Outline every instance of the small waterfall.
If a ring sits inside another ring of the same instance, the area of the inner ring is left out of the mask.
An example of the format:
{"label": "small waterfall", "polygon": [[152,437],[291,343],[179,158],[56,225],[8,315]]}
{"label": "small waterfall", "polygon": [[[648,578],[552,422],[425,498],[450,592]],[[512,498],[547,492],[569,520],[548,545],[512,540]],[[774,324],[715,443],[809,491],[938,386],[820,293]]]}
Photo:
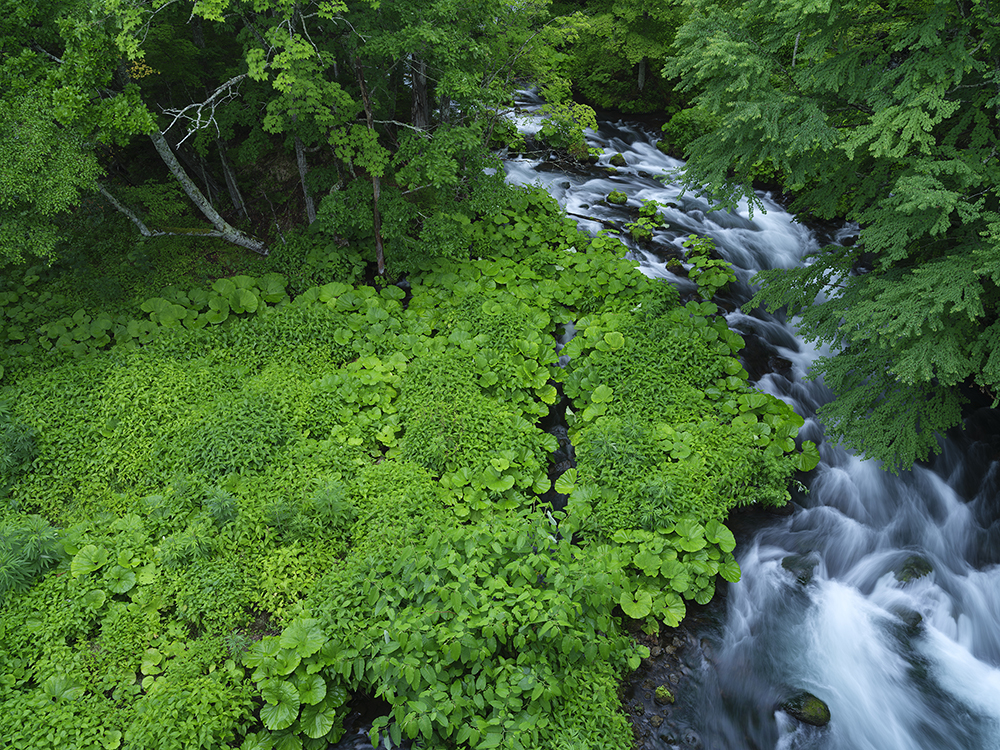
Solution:
{"label": "small waterfall", "polygon": [[[814,413],[832,394],[820,383],[801,380],[812,360],[824,353],[796,339],[794,322],[756,312],[749,316],[735,309],[750,296],[749,279],[760,269],[795,266],[810,251],[857,234],[850,225],[821,239],[764,194],[758,196],[767,211],[710,211],[706,201],[656,177],[676,172],[682,164],[655,149],[656,134],[619,121],[587,133],[590,145],[605,150],[598,167],[567,173],[538,168],[545,162],[520,159],[507,162],[508,180],[545,186],[588,231],[627,224],[644,198],[667,205],[662,213],[668,223],[645,247],[629,246],[647,276],[671,278],[686,292],[693,285],[669,272],[666,265],[689,233],[708,236],[735,269],[739,280],[725,301],[730,325],[759,351],[762,365],[746,364],[760,389],[788,401],[807,421],[799,434],[820,444],[823,460],[793,514],[771,520],[737,550],[744,578],[730,587],[723,624],[702,633],[706,655],[670,718],[693,732],[661,731],[650,746],[738,750],[976,750],[1000,747],[1000,524],[995,425],[986,417],[974,440],[948,443],[933,469],[918,467],[897,477],[823,440],[823,428]],[[777,708],[792,691],[809,691],[830,705],[832,720],[825,728],[801,724]],[[630,196],[626,207],[607,205],[603,199],[614,189]],[[612,174],[603,168],[614,153],[622,153],[627,164]],[[524,131],[538,131],[529,114]],[[529,112],[539,101],[528,98],[524,109]]]}

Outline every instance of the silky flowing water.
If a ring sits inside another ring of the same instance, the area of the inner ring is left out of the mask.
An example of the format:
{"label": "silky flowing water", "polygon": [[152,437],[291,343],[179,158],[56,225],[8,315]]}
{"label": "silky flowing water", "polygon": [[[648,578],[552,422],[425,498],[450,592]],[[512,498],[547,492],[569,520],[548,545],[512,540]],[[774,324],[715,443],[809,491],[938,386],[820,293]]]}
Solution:
{"label": "silky flowing water", "polygon": [[[667,723],[645,743],[655,748],[700,747],[710,750],[952,750],[1000,749],[1000,534],[997,465],[989,428],[946,445],[932,469],[918,467],[897,477],[825,441],[814,412],[832,395],[819,383],[802,380],[817,351],[797,340],[794,325],[759,311],[750,316],[735,310],[727,315],[730,326],[761,345],[776,370],[762,375],[755,386],[788,402],[807,420],[800,436],[819,442],[824,462],[808,477],[809,493],[797,495],[793,514],[759,522],[736,550],[743,573],[741,582],[729,587],[722,618],[699,633],[700,656]],[[661,212],[668,224],[647,246],[630,248],[645,275],[668,278],[690,292],[690,282],[667,271],[666,262],[690,233],[711,237],[740,278],[726,306],[731,310],[750,297],[749,280],[757,270],[800,264],[811,250],[852,236],[852,228],[823,233],[799,224],[767,195],[760,196],[767,211],[710,212],[708,203],[694,194],[681,195],[680,183],[656,179],[683,166],[655,149],[656,134],[634,125],[604,123],[587,140],[605,152],[596,168],[560,171],[550,162],[519,158],[506,161],[509,181],[542,185],[590,232],[634,220],[642,199],[654,199],[669,206]],[[804,689],[828,703],[833,720],[824,728],[800,724],[777,707],[793,693]],[[609,206],[603,200],[612,189],[627,193],[626,207]],[[612,154],[622,153],[628,165],[610,175],[605,168]],[[519,123],[525,133],[537,130],[538,120],[529,116]]]}

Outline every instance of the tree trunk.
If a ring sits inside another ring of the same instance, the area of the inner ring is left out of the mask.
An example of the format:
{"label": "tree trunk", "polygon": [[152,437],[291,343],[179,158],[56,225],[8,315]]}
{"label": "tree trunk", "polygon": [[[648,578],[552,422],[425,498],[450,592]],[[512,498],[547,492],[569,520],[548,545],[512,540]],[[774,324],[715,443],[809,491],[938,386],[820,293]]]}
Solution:
{"label": "tree trunk", "polygon": [[644,87],[646,75],[646,58],[644,57],[639,61],[638,74],[638,88],[641,92]]}
{"label": "tree trunk", "polygon": [[242,213],[249,222],[249,216],[233,172],[227,158],[225,144],[221,139],[216,139],[223,171],[228,191],[233,204],[234,208]]}
{"label": "tree trunk", "polygon": [[442,95],[439,99],[439,104],[440,120],[442,124],[448,124],[450,120],[450,110],[451,102],[450,97],[446,95]]}
{"label": "tree trunk", "polygon": [[[383,242],[381,232],[381,220],[379,207],[380,187],[380,181],[378,176],[372,174],[373,194],[373,226],[376,248],[377,269],[379,276],[383,276],[385,268]],[[371,101],[368,92],[360,57],[356,55],[354,60],[356,74],[360,89],[367,122],[368,129],[374,131],[374,126]]]}
{"label": "tree trunk", "polygon": [[311,225],[316,219],[316,211],[313,199],[308,189],[306,181],[306,177],[308,170],[304,145],[300,138],[296,136],[295,141],[295,146],[297,162],[301,185],[304,196],[308,223]]}
{"label": "tree trunk", "polygon": [[427,91],[426,62],[421,58],[411,55],[411,76],[412,98],[411,120],[414,127],[421,131],[429,128],[430,122]]}
{"label": "tree trunk", "polygon": [[201,192],[181,166],[161,132],[155,131],[150,137],[157,151],[174,176],[180,183],[186,194],[212,224],[222,238],[231,243],[251,250],[265,256],[268,254],[268,249],[261,241],[247,235],[228,224]]}

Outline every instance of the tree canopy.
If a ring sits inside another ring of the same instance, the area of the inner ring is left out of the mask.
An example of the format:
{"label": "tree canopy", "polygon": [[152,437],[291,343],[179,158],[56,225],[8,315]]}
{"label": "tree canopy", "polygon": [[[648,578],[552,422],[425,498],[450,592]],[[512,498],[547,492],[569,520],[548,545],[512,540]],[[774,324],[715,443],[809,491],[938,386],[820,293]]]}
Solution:
{"label": "tree canopy", "polygon": [[750,185],[762,169],[774,169],[796,197],[791,209],[820,218],[844,217],[858,223],[861,237],[852,247],[827,247],[801,269],[762,272],[763,290],[748,306],[786,307],[801,318],[801,333],[831,347],[814,369],[838,395],[821,413],[827,426],[849,446],[896,467],[906,467],[937,449],[937,434],[960,422],[966,386],[1000,396],[1000,317],[1000,130],[996,119],[1000,98],[1000,25],[990,2],[801,1],[735,3],[692,0],[690,16],[677,37],[678,56],[668,61],[666,73],[681,76],[701,109],[716,119],[718,127],[691,143],[686,176],[690,186],[703,186],[723,204],[754,195]]}

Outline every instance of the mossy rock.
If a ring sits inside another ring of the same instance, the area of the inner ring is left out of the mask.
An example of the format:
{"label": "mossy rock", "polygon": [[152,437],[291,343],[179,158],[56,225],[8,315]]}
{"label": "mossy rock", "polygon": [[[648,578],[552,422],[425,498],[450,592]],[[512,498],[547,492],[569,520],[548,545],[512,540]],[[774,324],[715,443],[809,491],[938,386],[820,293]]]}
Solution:
{"label": "mossy rock", "polygon": [[899,582],[904,584],[930,574],[933,570],[932,564],[925,558],[918,555],[911,555],[900,566],[893,570],[894,575]]}
{"label": "mossy rock", "polygon": [[610,158],[609,162],[612,166],[617,167],[623,167],[627,166],[627,162],[624,156],[620,152],[615,154]]}
{"label": "mossy rock", "polygon": [[613,191],[608,194],[606,199],[608,203],[615,205],[623,205],[627,203],[628,197],[623,191]]}
{"label": "mossy rock", "polygon": [[629,228],[629,233],[636,242],[643,242],[651,240],[653,235],[652,229],[646,226],[640,225],[634,225]]}
{"label": "mossy rock", "polygon": [[802,723],[820,727],[825,726],[830,722],[831,716],[829,708],[826,703],[811,693],[803,691],[795,695],[781,704],[779,708]]}
{"label": "mossy rock", "polygon": [[666,685],[660,685],[655,689],[654,698],[655,702],[660,705],[666,705],[674,703],[675,698]]}
{"label": "mossy rock", "polygon": [[658,140],[655,145],[658,150],[665,155],[671,156],[670,151],[668,144],[666,140]]}

